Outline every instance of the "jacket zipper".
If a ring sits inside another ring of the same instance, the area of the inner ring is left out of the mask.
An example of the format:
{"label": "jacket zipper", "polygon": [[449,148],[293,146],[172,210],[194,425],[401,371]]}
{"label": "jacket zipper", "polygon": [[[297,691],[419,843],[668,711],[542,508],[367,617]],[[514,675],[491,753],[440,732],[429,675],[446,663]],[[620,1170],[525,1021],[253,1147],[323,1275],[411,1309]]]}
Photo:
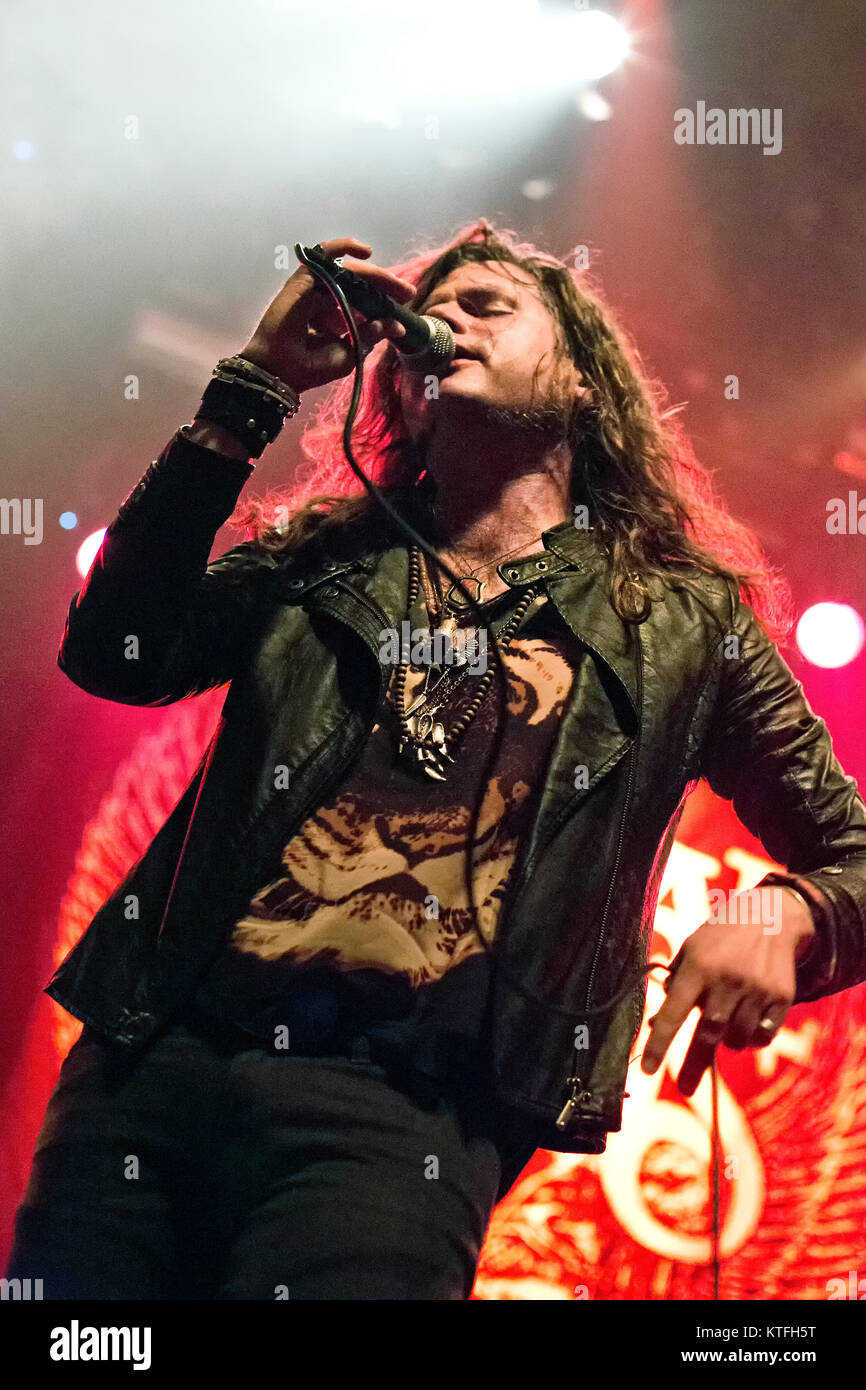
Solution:
{"label": "jacket zipper", "polygon": [[592,963],[585,999],[588,1007],[604,937],[615,884],[618,875],[624,841],[625,826],[630,802],[634,777],[635,747],[633,746],[629,762],[629,771],[626,794],[620,825],[616,855],[595,950]]}
{"label": "jacket zipper", "polygon": [[[387,615],[370,599],[346,581],[333,579],[334,587],[347,593],[363,605],[379,622],[382,629],[388,630],[389,626]],[[341,619],[345,626],[353,627],[349,622],[345,619]],[[380,673],[380,684],[382,683]],[[353,632],[357,630],[352,628]]]}
{"label": "jacket zipper", "polygon": [[[636,628],[636,637],[638,645],[638,679],[639,723],[636,738],[629,755],[629,771],[622,815],[620,821],[616,856],[610,880],[602,919],[591,966],[585,999],[588,1008],[604,938],[609,911],[621,860],[628,814],[632,794],[642,720],[643,688],[642,662],[643,656],[639,633]],[[592,1095],[579,1075],[572,1074],[567,1079],[568,1096],[555,1122],[556,1129],[565,1130],[582,1104],[588,1102]]]}
{"label": "jacket zipper", "polygon": [[618,875],[622,854],[627,818],[631,800],[638,752],[640,745],[643,709],[643,653],[639,630],[635,628],[636,638],[638,646],[638,683],[639,723],[635,742],[630,752],[629,771],[626,792],[619,830],[617,849],[602,920],[591,968],[584,1005],[588,1008],[605,932],[615,884]]}
{"label": "jacket zipper", "polygon": [[582,1104],[591,1099],[591,1092],[584,1087],[582,1079],[575,1075],[568,1078],[567,1084],[570,1088],[570,1094],[555,1122],[556,1129],[565,1130]]}
{"label": "jacket zipper", "polygon": [[[609,885],[606,902],[592,963],[586,994],[586,1007],[588,1007],[606,927],[609,910],[621,858],[627,813],[630,802],[635,759],[633,746],[629,769],[629,776],[623,812],[621,819],[616,858]],[[578,1074],[567,1077],[566,1086],[570,1088],[568,1097],[555,1122],[557,1129],[565,1130],[581,1104],[591,1100],[591,1091],[585,1087],[582,1079]]]}
{"label": "jacket zipper", "polygon": [[[640,745],[640,721],[636,739],[630,751],[628,780],[619,830],[617,849],[590,973],[585,999],[588,1008],[606,929],[608,916],[621,861],[627,819],[631,801],[638,750]],[[566,1084],[570,1089],[570,1093],[555,1123],[557,1128],[564,1130],[580,1106],[591,1098],[591,1092],[584,1087],[582,1079],[575,1074],[567,1078]],[[643,686],[642,663],[643,657],[639,631],[637,632],[638,652],[638,695],[640,707],[638,720],[642,720]]]}

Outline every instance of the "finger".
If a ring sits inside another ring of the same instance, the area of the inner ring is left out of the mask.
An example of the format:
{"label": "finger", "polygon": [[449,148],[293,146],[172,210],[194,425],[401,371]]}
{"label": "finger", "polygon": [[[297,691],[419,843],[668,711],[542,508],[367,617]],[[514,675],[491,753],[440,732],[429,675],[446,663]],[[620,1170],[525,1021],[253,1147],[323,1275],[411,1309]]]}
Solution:
{"label": "finger", "polygon": [[742,999],[731,1016],[724,1040],[726,1045],[734,1050],[741,1050],[750,1046],[757,1032],[760,1020],[764,1015],[764,998],[752,996]]}
{"label": "finger", "polygon": [[681,1094],[691,1095],[697,1087],[706,1068],[711,1065],[718,1045],[725,1039],[730,1023],[730,1019],[738,1003],[736,996],[722,987],[707,991],[702,1003],[702,1012],[676,1081]]}
{"label": "finger", "polygon": [[358,332],[361,341],[367,344],[372,344],[379,340],[383,325],[382,320],[377,319],[359,323]]}
{"label": "finger", "polygon": [[[724,1040],[726,1045],[735,1050],[763,1047],[772,1041],[787,1012],[781,1015],[779,1002],[766,995],[751,995],[741,1001],[731,1017],[728,1030]],[[763,1030],[759,1027],[761,1020],[769,1016],[777,1027],[772,1031]]]}
{"label": "finger", "polygon": [[669,988],[665,1002],[651,1023],[652,1033],[642,1058],[642,1071],[651,1075],[660,1064],[672,1040],[690,1012],[696,1005],[705,987],[705,982],[699,972],[682,965],[671,983],[669,978]]}
{"label": "finger", "polygon": [[[331,346],[336,338],[345,347],[350,348],[352,340],[346,322],[335,305],[332,313],[319,313],[311,320],[307,343],[308,348],[318,348],[324,345]],[[356,320],[358,336],[362,344],[368,350],[384,339],[399,342],[405,335],[405,328],[393,320],[366,320],[361,315]]]}
{"label": "finger", "polygon": [[318,243],[325,254],[333,259],[344,256],[348,254],[357,255],[364,258],[372,254],[372,246],[358,239],[350,237],[338,237]]}
{"label": "finger", "polygon": [[359,327],[359,337],[366,346],[372,347],[384,339],[399,341],[405,334],[406,328],[392,320],[386,321],[377,319],[363,323]]}
{"label": "finger", "polygon": [[345,269],[350,270],[399,302],[404,303],[414,297],[417,287],[409,281],[395,275],[386,269],[375,264],[365,265],[361,263],[357,264],[347,264],[347,260],[352,259],[347,257],[343,263]]}
{"label": "finger", "polygon": [[706,1069],[711,1066],[716,1052],[716,1045],[701,1036],[697,1028],[695,1034],[685,1056],[677,1081],[678,1091],[685,1096],[691,1096],[696,1089]]}
{"label": "finger", "polygon": [[[321,333],[314,331],[307,341],[308,352],[312,349],[317,368],[332,373],[341,373],[351,368],[355,361],[355,352],[350,334],[345,329],[345,324],[340,324],[344,331],[339,337],[334,333]],[[379,341],[388,336],[388,326],[380,320],[363,321],[358,324],[358,336],[365,357]]]}
{"label": "finger", "polygon": [[322,385],[328,380],[348,373],[355,364],[355,353],[350,339],[348,335],[341,339],[329,335],[308,343],[308,360],[320,375]]}
{"label": "finger", "polygon": [[359,324],[358,335],[366,355],[383,339],[383,325],[379,319]]}

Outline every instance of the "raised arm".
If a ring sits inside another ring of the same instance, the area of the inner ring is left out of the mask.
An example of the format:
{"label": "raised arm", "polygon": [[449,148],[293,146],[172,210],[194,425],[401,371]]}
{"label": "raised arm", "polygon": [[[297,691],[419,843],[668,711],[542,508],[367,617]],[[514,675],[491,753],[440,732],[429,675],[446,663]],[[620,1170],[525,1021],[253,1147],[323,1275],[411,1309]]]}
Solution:
{"label": "raised arm", "polygon": [[[58,666],[76,685],[99,697],[133,705],[163,705],[231,681],[247,654],[261,616],[266,580],[276,562],[250,542],[236,546],[210,565],[206,563],[217,531],[231,513],[254,465],[238,456],[233,457],[187,437],[183,430],[175,434],[123,503],[82,586],[71,603],[58,656]],[[229,444],[212,432],[211,441],[229,449]]]}
{"label": "raised arm", "polygon": [[[72,602],[58,657],[59,668],[85,691],[106,699],[134,705],[163,705],[230,681],[247,660],[268,609],[266,585],[280,562],[251,542],[237,546],[208,566],[207,561],[217,530],[226,521],[254,467],[242,445],[217,422],[196,419],[190,434],[179,430],[130,494],[109,529],[84,584]],[[275,296],[240,355],[291,387],[296,394],[347,375],[355,363],[343,318],[327,294],[317,293],[311,272],[301,265]],[[354,238],[340,237],[321,243],[326,254],[340,258],[350,253],[359,258],[350,268],[404,303],[413,297],[415,286],[366,260],[372,248]],[[384,338],[400,339],[405,330],[396,321],[364,320],[358,334],[367,349]]]}

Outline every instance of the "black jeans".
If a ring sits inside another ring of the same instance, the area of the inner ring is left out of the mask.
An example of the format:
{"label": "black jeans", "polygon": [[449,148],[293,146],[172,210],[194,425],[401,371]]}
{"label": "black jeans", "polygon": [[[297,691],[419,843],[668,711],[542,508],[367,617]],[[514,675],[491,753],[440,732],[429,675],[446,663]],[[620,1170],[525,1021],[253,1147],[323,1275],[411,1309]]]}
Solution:
{"label": "black jeans", "polygon": [[63,1064],[38,1137],[28,1187],[19,1209],[7,1278],[42,1278],[45,1299],[467,1299],[492,1209],[532,1155],[534,1143],[504,1138],[490,1098],[466,1093],[422,1102],[370,1057],[369,1041],[362,1033],[328,1056],[279,1053],[234,1034],[212,1030],[192,1014],[165,1031],[133,1066],[87,1028]]}

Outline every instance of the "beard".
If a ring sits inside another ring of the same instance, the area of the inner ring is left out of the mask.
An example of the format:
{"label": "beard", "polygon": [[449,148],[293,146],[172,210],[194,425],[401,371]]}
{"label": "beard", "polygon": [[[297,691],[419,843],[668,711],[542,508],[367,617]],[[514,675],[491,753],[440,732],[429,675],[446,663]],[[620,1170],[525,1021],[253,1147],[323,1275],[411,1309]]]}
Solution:
{"label": "beard", "polygon": [[492,427],[513,431],[521,435],[543,441],[552,446],[570,441],[583,404],[566,385],[563,378],[557,374],[543,397],[529,405],[522,407],[492,404],[485,407],[484,416]]}
{"label": "beard", "polygon": [[551,443],[563,442],[567,439],[571,413],[570,403],[565,409],[559,401],[540,402],[522,409],[515,406],[489,405],[484,412],[486,421],[492,426],[525,435],[546,438]]}
{"label": "beard", "polygon": [[[493,434],[516,436],[525,441],[528,449],[538,446],[551,450],[566,446],[573,455],[584,427],[588,401],[575,392],[570,379],[556,371],[552,380],[545,387],[543,395],[523,406],[492,403],[474,400],[470,407],[479,424],[489,426]],[[413,459],[415,475],[426,466],[427,453],[436,431],[438,421],[435,414],[413,438],[405,441]]]}

